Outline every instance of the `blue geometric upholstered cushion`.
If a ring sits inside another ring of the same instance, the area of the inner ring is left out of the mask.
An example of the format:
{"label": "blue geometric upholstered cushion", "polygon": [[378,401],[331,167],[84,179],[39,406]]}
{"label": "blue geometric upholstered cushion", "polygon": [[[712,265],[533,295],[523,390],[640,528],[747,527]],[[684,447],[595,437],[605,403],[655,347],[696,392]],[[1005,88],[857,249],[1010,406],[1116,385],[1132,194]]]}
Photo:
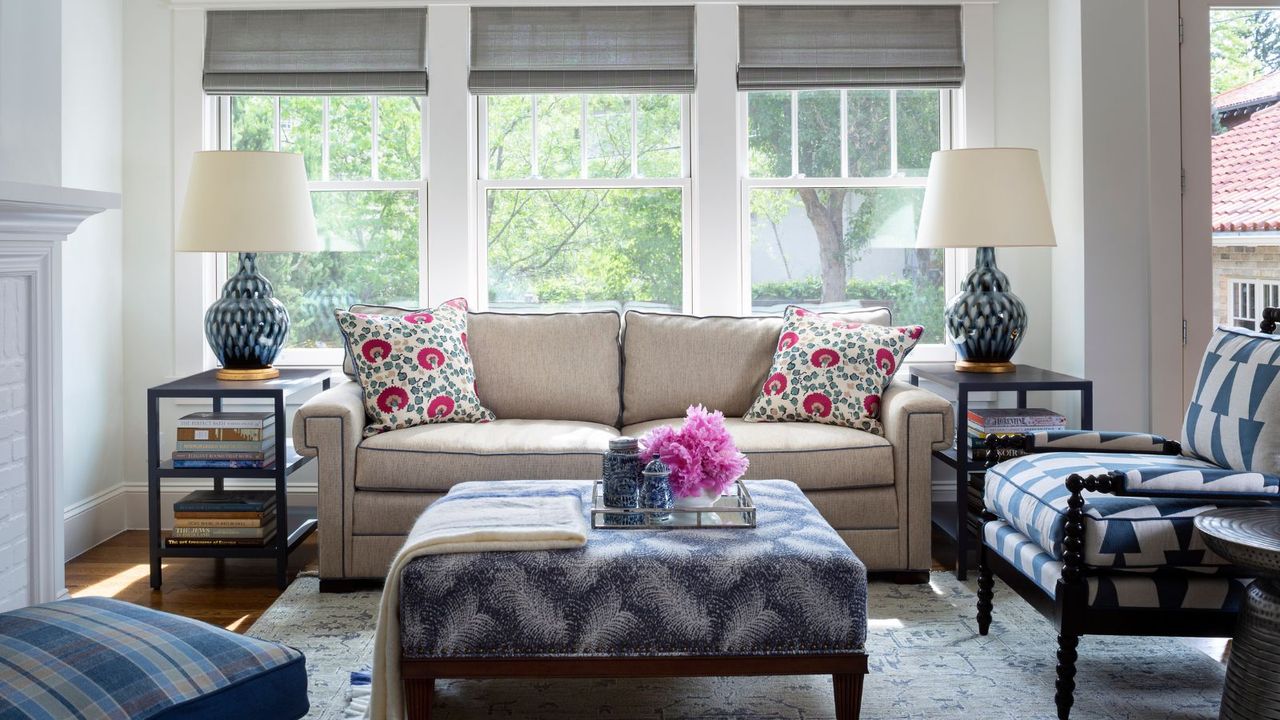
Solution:
{"label": "blue geometric upholstered cushion", "polygon": [[54,602],[0,614],[0,720],[81,718],[171,720],[212,720],[216,718],[301,718],[308,710],[305,658],[297,651],[282,645],[255,640],[204,623],[105,598],[85,598]]}
{"label": "blue geometric upholstered cushion", "polygon": [[[1088,602],[1092,608],[1111,609],[1153,608],[1164,609],[1196,609],[1237,611],[1251,579],[1212,574],[1208,571],[1162,569],[1143,572],[1128,570],[1087,576]],[[986,523],[983,528],[983,542],[1053,598],[1056,594],[1057,583],[1062,574],[1063,564],[1007,523],[998,520]]]}
{"label": "blue geometric upholstered cushion", "polygon": [[[988,510],[1036,543],[1054,559],[1061,559],[1066,515],[1070,494],[1064,481],[1071,475],[1101,475],[1114,471],[1125,472],[1126,483],[1138,488],[1148,482],[1159,486],[1161,478],[1201,475],[1201,482],[1215,473],[1231,473],[1221,484],[1232,484],[1231,476],[1246,483],[1251,476],[1259,486],[1280,482],[1275,476],[1227,471],[1199,459],[1175,455],[1059,452],[1028,455],[1004,462],[986,470],[985,503]],[[1181,567],[1219,567],[1228,563],[1208,550],[1194,527],[1194,516],[1213,508],[1255,503],[1259,501],[1231,501],[1208,497],[1202,500],[1152,497],[1121,497],[1098,493],[1085,493],[1085,564],[1096,567],[1130,568]],[[1211,483],[1205,487],[1221,487]]]}
{"label": "blue geometric upholstered cushion", "polygon": [[1215,332],[1206,350],[1183,426],[1182,441],[1185,454],[1207,460],[1222,467],[1280,475],[1280,383],[1275,381],[1280,373],[1280,337],[1220,325]]}
{"label": "blue geometric upholstered cushion", "polygon": [[1077,430],[1055,430],[1028,433],[1029,438],[1028,449],[1039,452],[1069,451],[1139,453],[1160,454],[1168,441],[1162,436],[1144,433]]}

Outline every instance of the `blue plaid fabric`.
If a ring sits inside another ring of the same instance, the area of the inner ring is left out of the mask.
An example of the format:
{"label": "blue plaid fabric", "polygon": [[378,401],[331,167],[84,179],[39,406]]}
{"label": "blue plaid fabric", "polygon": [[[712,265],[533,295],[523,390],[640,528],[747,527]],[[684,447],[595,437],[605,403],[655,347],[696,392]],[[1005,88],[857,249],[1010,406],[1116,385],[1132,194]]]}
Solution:
{"label": "blue plaid fabric", "polygon": [[[1275,487],[1278,478],[1252,473],[1233,473],[1196,458],[1166,455],[1112,453],[1058,452],[1028,455],[1000,463],[986,472],[985,501],[987,509],[1057,559],[1061,559],[1069,494],[1064,482],[1070,474],[1101,475],[1115,470],[1126,473],[1126,485],[1136,489],[1188,489],[1197,477],[1205,491],[1216,492],[1227,487]],[[1206,510],[1254,502],[1118,496],[1086,492],[1085,513],[1085,564],[1097,567],[1137,568],[1174,567],[1214,567],[1228,564],[1207,549],[1194,528],[1194,517]]]}
{"label": "blue plaid fabric", "polygon": [[[1087,577],[1089,607],[1103,609],[1192,609],[1238,611],[1251,580],[1214,574],[1209,570],[1152,571],[1117,571]],[[1063,563],[1043,550],[1033,541],[1005,522],[997,520],[986,523],[983,529],[984,543],[1032,581],[1051,597],[1056,596],[1057,583],[1062,574]]]}
{"label": "blue plaid fabric", "polygon": [[1280,475],[1280,417],[1280,383],[1276,382],[1280,369],[1280,337],[1220,325],[1215,332],[1206,350],[1191,401],[1186,412],[1182,436],[1183,449],[1186,454],[1204,459],[1224,468]]}
{"label": "blue plaid fabric", "polygon": [[105,598],[81,598],[39,605],[0,614],[0,720],[87,718],[110,720],[136,719],[242,717],[299,718],[307,712],[305,661],[300,653],[285,646],[242,636],[193,620]]}

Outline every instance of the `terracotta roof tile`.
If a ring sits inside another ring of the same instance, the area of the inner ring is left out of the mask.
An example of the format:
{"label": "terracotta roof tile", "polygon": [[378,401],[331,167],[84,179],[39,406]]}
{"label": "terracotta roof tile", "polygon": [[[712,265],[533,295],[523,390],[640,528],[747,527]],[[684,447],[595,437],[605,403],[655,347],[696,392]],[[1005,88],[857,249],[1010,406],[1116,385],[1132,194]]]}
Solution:
{"label": "terracotta roof tile", "polygon": [[1214,232],[1280,231],[1280,105],[1274,105],[1255,113],[1247,120],[1212,138],[1212,227]]}
{"label": "terracotta roof tile", "polygon": [[1276,71],[1251,82],[1224,92],[1214,98],[1212,104],[1214,108],[1219,110],[1236,106],[1247,105],[1257,101],[1274,99],[1280,96],[1280,71]]}

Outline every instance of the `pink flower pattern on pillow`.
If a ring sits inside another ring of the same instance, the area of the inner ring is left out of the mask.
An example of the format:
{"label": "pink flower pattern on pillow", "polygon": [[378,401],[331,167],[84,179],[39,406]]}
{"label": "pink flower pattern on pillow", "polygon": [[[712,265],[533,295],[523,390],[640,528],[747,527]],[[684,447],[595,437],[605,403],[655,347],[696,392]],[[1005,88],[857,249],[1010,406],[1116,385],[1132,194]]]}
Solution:
{"label": "pink flower pattern on pillow", "polygon": [[432,310],[420,310],[400,316],[334,311],[348,348],[360,348],[360,352],[351,354],[363,395],[366,417],[365,436],[421,424],[449,422],[486,422],[494,419],[494,414],[482,405],[476,392],[474,367],[465,343],[467,320],[465,304],[452,301]]}
{"label": "pink flower pattern on pillow", "polygon": [[760,393],[743,419],[751,421],[794,421],[841,425],[878,434],[883,432],[880,420],[881,398],[893,375],[923,334],[922,326],[888,327],[842,320],[792,306],[787,310],[773,362]]}

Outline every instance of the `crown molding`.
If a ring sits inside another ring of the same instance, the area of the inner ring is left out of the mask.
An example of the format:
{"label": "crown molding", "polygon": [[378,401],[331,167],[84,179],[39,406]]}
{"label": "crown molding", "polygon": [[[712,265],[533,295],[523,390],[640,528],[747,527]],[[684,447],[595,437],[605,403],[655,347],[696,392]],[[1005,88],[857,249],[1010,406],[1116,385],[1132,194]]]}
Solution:
{"label": "crown molding", "polygon": [[113,193],[27,183],[0,181],[0,240],[60,240],[74,232],[86,218],[106,210],[121,208],[120,194]]}

